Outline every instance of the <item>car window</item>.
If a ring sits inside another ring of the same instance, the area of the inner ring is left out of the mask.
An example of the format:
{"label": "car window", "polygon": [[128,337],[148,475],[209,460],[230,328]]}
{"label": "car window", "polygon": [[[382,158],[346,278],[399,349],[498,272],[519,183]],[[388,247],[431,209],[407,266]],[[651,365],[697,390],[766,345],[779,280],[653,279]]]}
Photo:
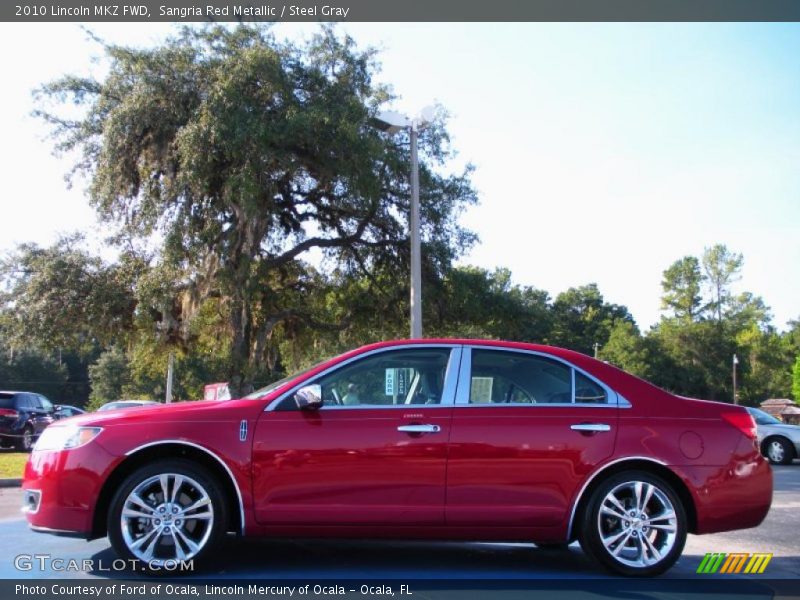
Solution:
{"label": "car window", "polygon": [[44,411],[50,412],[54,412],[54,406],[46,397],[39,395],[38,398],[40,404]]}
{"label": "car window", "polygon": [[0,408],[5,409],[16,409],[15,402],[15,395],[7,393],[0,393]]}
{"label": "car window", "polygon": [[596,383],[581,373],[576,371],[575,376],[575,403],[606,404],[608,400],[606,391]]}
{"label": "car window", "polygon": [[19,394],[19,404],[21,408],[28,409],[35,409],[35,403],[33,399],[30,394]]}
{"label": "car window", "polygon": [[748,409],[748,410],[758,425],[770,425],[783,424],[780,420],[769,414],[761,410],[757,409]]}
{"label": "car window", "polygon": [[[362,407],[366,406],[401,407],[409,405],[434,405],[442,403],[445,375],[450,354],[450,348],[414,348],[381,352],[353,362],[317,379],[313,383],[321,386],[324,407]],[[282,402],[281,409],[296,408],[293,398],[288,398]]]}
{"label": "car window", "polygon": [[471,404],[531,404],[568,403],[572,401],[572,383],[570,366],[536,355],[515,352],[475,349],[472,353],[472,376],[469,400]]}

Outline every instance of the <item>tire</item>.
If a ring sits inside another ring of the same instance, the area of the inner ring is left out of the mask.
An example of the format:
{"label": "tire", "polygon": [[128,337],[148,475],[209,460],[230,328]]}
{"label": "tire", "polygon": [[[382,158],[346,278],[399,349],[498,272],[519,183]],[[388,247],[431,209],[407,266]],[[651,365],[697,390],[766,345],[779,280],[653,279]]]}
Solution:
{"label": "tire", "polygon": [[771,464],[780,465],[786,465],[790,464],[794,458],[794,450],[791,444],[784,438],[778,437],[774,437],[768,439],[764,444],[763,453],[767,458]]}
{"label": "tire", "polygon": [[687,536],[687,516],[680,499],[671,486],[661,478],[644,471],[628,471],[613,475],[604,481],[593,491],[584,514],[581,518],[580,543],[586,553],[608,570],[621,575],[639,577],[659,575],[669,569],[681,555]]}
{"label": "tire", "polygon": [[126,478],[113,497],[108,514],[108,535],[112,546],[119,556],[129,561],[132,566],[153,575],[181,573],[180,569],[170,568],[180,561],[192,561],[194,571],[205,563],[225,534],[228,515],[224,492],[215,477],[201,466],[189,460],[177,459],[164,459],[139,468]]}
{"label": "tire", "polygon": [[31,452],[34,444],[34,433],[32,428],[30,425],[26,425],[20,435],[15,444],[17,449],[22,452]]}

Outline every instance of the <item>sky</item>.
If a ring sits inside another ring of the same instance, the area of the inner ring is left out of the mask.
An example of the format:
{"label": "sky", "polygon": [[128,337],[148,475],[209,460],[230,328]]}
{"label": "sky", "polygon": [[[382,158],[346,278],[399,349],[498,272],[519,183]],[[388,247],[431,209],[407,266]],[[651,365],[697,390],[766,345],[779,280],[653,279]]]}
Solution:
{"label": "sky", "polygon": [[[570,287],[596,282],[607,301],[627,305],[642,330],[659,321],[662,272],[674,261],[720,242],[744,256],[744,269],[735,289],[763,296],[779,329],[800,316],[800,57],[800,24],[656,24],[434,23],[366,24],[340,24],[362,46],[379,47],[382,70],[377,79],[390,84],[399,98],[391,108],[410,114],[439,101],[451,115],[448,127],[458,155],[449,167],[459,171],[467,162],[476,165],[473,181],[481,201],[460,217],[463,225],[479,234],[480,242],[464,256],[461,263],[511,269],[514,282],[547,290],[553,297]],[[4,172],[0,217],[0,255],[21,242],[51,243],[60,232],[84,230],[97,242],[103,237],[80,184],[68,190],[63,179],[72,164],[69,158],[54,158],[46,127],[32,116],[32,89],[63,74],[103,73],[99,48],[77,24],[4,24],[0,24],[0,56],[17,58],[3,61],[4,92],[0,98],[0,163]],[[155,44],[172,30],[168,24],[97,24],[89,28],[107,41],[136,45]],[[315,30],[311,24],[283,23],[275,27],[277,35],[302,39]]]}

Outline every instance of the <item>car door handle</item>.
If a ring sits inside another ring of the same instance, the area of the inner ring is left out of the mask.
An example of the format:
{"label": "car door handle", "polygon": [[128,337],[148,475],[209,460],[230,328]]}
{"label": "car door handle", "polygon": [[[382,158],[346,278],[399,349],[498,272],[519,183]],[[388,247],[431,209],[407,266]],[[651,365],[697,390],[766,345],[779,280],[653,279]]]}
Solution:
{"label": "car door handle", "polygon": [[410,433],[437,433],[441,431],[440,426],[432,424],[412,424],[408,425],[402,425],[397,427],[397,431],[401,432]]}
{"label": "car door handle", "polygon": [[577,424],[570,425],[570,429],[577,431],[584,432],[607,432],[611,430],[610,425],[601,423],[581,423]]}

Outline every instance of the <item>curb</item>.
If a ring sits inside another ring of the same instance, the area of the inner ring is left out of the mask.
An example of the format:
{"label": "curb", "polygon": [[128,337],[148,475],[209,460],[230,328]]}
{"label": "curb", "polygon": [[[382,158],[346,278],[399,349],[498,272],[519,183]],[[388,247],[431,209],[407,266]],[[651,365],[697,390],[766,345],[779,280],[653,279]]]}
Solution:
{"label": "curb", "polygon": [[22,483],[22,478],[0,478],[0,488],[5,488],[20,487]]}

